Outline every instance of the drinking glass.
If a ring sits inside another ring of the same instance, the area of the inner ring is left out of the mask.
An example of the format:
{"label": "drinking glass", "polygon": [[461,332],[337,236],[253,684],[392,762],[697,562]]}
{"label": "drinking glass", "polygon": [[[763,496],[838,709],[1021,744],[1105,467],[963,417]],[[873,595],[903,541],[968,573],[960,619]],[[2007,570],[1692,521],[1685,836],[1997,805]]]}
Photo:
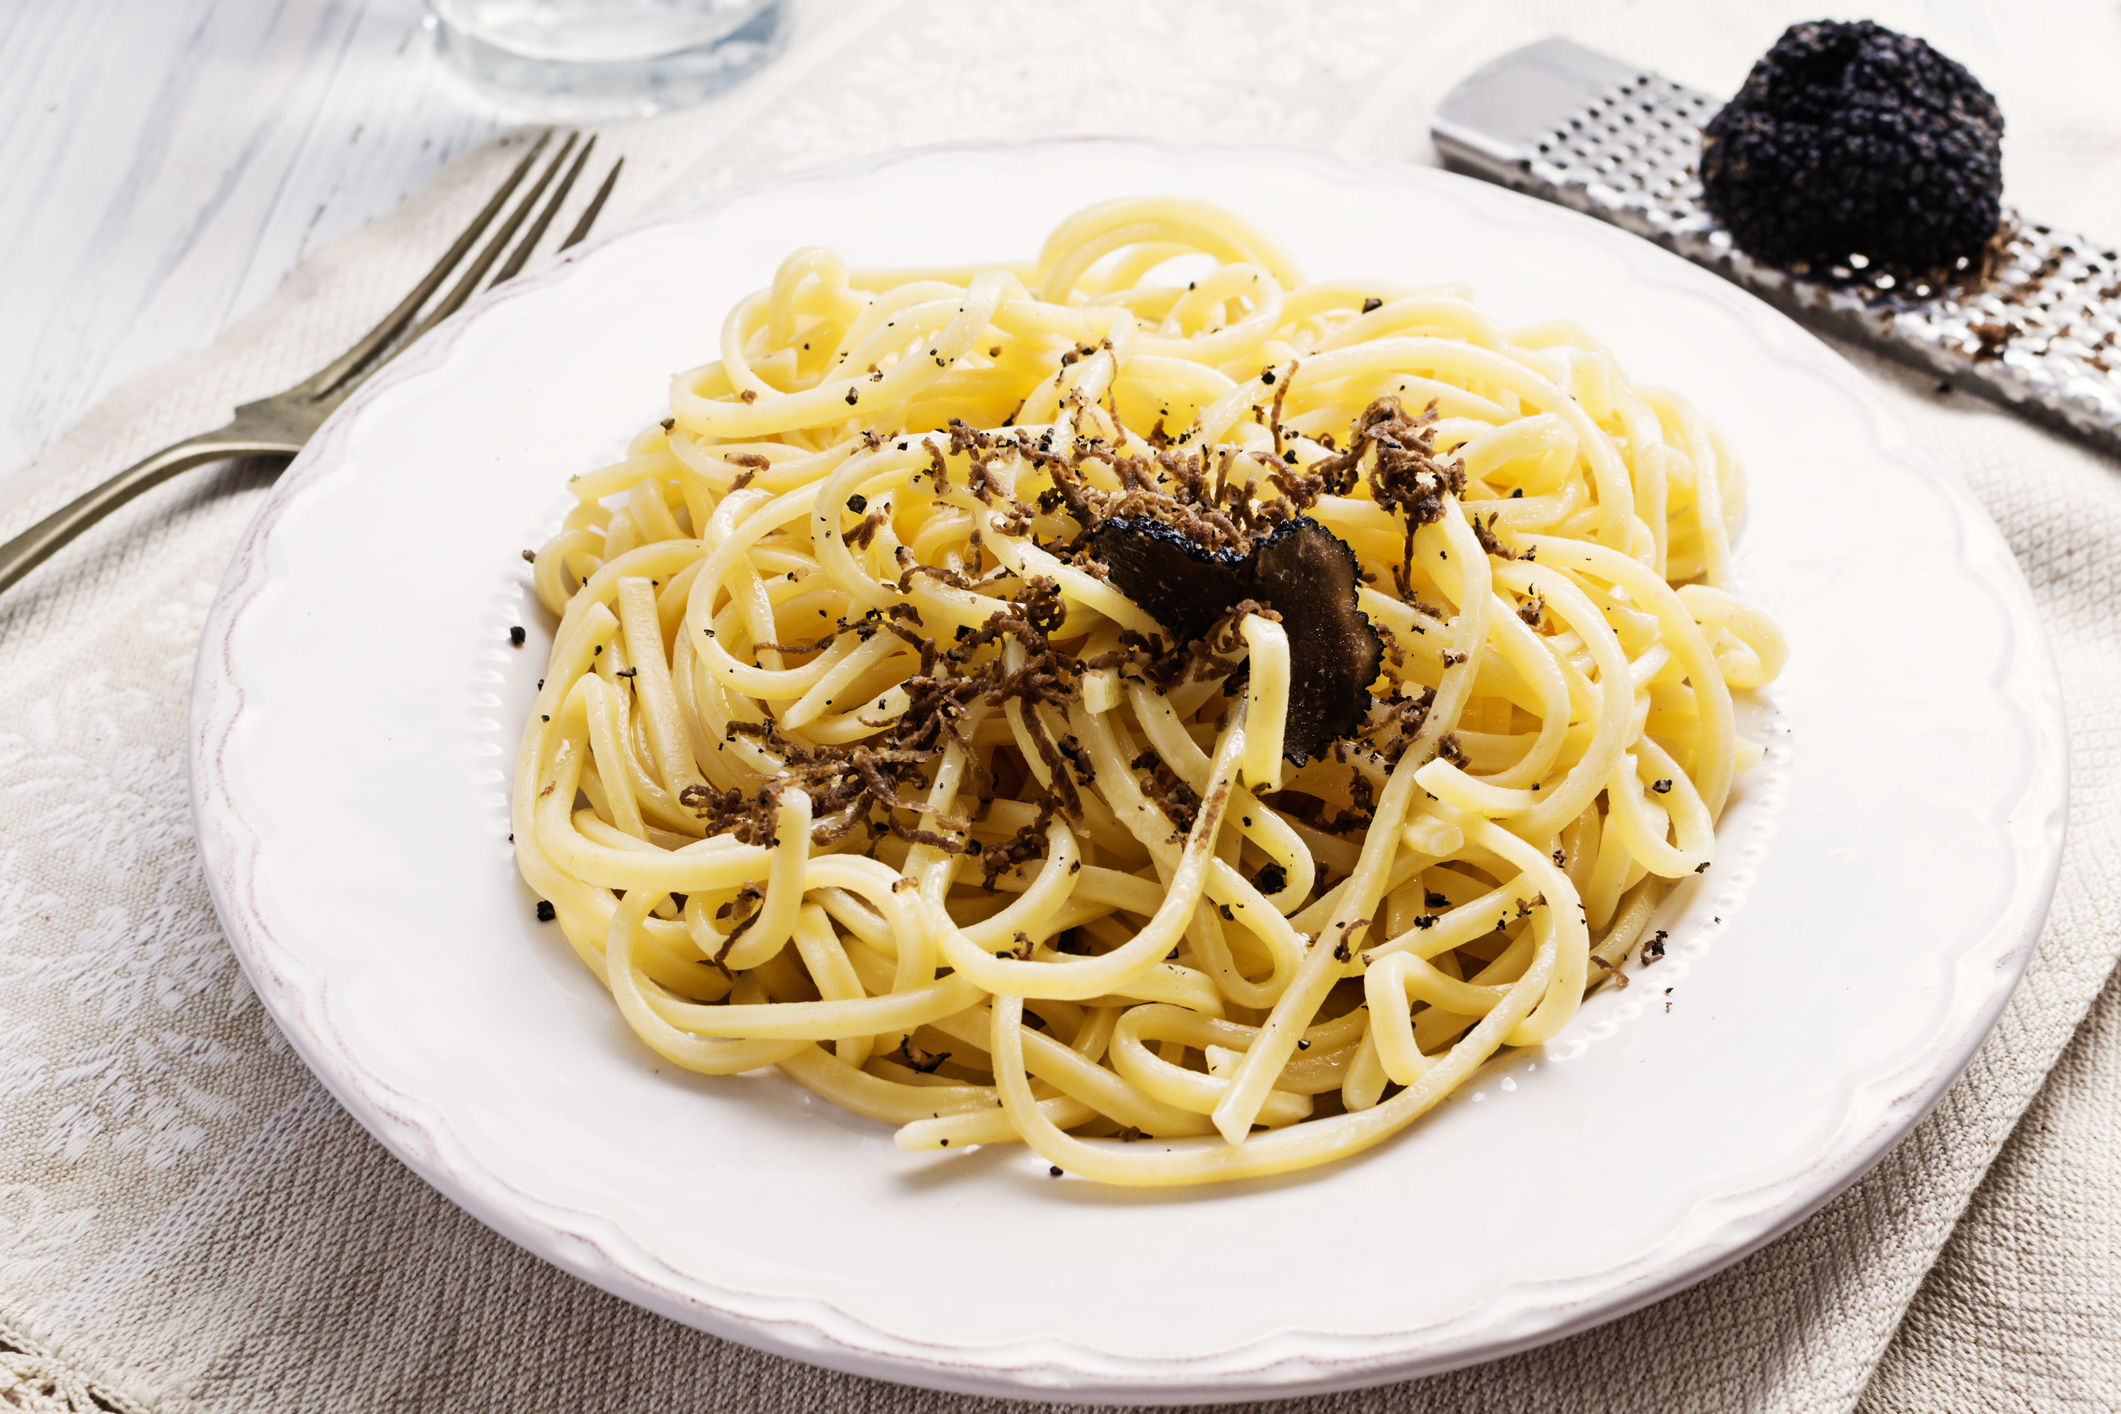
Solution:
{"label": "drinking glass", "polygon": [[478,86],[498,98],[555,119],[577,121],[642,116],[695,103],[740,81],[774,57],[785,43],[787,24],[783,0],[426,0],[438,51]]}

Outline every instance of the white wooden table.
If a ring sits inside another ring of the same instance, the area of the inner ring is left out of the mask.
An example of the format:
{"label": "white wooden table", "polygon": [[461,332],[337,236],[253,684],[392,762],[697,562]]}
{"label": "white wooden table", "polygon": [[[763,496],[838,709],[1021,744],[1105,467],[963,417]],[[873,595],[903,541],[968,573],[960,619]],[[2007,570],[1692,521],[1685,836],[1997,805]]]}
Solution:
{"label": "white wooden table", "polygon": [[0,292],[0,470],[29,461],[126,376],[212,341],[232,319],[263,300],[313,246],[360,228],[430,180],[448,160],[510,126],[511,116],[471,91],[435,58],[417,0],[10,0],[0,14]]}

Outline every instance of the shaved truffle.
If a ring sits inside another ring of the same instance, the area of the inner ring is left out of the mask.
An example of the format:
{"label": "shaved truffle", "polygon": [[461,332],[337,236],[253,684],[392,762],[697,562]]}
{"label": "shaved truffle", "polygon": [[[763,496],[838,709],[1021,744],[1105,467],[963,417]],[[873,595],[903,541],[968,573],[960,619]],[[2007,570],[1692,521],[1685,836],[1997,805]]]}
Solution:
{"label": "shaved truffle", "polygon": [[1368,687],[1379,671],[1384,646],[1380,637],[1357,605],[1358,565],[1352,548],[1308,516],[1276,522],[1246,550],[1202,548],[1177,528],[1151,516],[1135,515],[1103,520],[1092,535],[1092,552],[1103,562],[1111,583],[1178,637],[1182,645],[1200,641],[1237,606],[1249,600],[1274,610],[1283,621],[1290,645],[1291,687],[1283,738],[1285,757],[1299,764],[1357,730],[1371,706]]}

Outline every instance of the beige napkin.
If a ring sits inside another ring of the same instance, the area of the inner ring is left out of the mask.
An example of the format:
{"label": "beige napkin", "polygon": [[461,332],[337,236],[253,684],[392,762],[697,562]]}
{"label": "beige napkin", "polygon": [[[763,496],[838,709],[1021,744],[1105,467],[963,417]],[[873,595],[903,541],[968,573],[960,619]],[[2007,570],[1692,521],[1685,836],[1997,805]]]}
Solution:
{"label": "beige napkin", "polygon": [[[544,1409],[947,1410],[1030,1408],[912,1391],[765,1357],[647,1315],[528,1257],[430,1192],[347,1119],[298,1062],[252,998],[216,927],[190,837],[184,780],[186,694],[199,627],[236,539],[270,483],[264,471],[225,466],[152,493],[0,601],[0,1409]],[[2121,1407],[2121,1170],[2114,1127],[2121,1076],[2121,990],[2104,986],[2121,936],[2121,467],[1924,378],[1853,356],[1982,497],[2018,553],[2053,635],[2072,718],[2073,794],[2070,846],[2052,921],[2023,987],[1966,1076],[1915,1134],[1862,1182],[1782,1241],[1666,1303],[1543,1350],[1413,1384],[1268,1407],[1313,1410],[1947,1409]],[[696,111],[609,131],[629,170],[607,226],[749,178],[863,151],[966,138],[1112,132],[1304,146],[1381,159],[1431,161],[1425,115],[1454,80],[1514,45],[1557,31],[1721,92],[1805,5],[1755,5],[1741,22],[1680,0],[1510,5],[979,0],[834,6],[818,0],[785,57],[750,84]],[[0,477],[0,537],[133,459],[308,371],[347,343],[407,286],[493,182],[505,153],[471,155],[393,216],[307,260],[274,298],[206,350],[130,382],[32,465]],[[1877,18],[1929,38],[1983,75],[2010,116],[2007,177],[2015,200],[2042,217],[2121,239],[2121,117],[2105,95],[2121,59],[2121,16],[2089,2],[2025,12],[1880,5]]]}

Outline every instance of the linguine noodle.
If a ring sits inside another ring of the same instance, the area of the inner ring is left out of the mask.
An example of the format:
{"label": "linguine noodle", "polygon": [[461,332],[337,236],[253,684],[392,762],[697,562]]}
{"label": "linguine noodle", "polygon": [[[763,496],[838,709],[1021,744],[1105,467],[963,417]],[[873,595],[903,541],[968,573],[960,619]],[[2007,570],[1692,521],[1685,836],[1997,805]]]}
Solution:
{"label": "linguine noodle", "polygon": [[[1607,349],[1569,323],[1501,332],[1458,289],[1302,280],[1286,253],[1234,216],[1199,202],[1116,201],[1065,220],[1031,265],[859,273],[825,249],[799,250],[725,321],[718,360],[674,380],[669,419],[637,436],[625,461],[573,479],[577,506],[534,558],[536,590],[558,619],[551,660],[521,747],[512,813],[519,867],[647,1047],[710,1075],[773,1067],[921,1149],[1023,1141],[1058,1168],[1117,1184],[1168,1185],[1286,1172],[1353,1154],[1405,1126],[1499,1051],[1553,1038],[1591,986],[1616,977],[1673,884],[1710,867],[1731,781],[1762,754],[1735,730],[1731,694],[1771,680],[1786,651],[1776,627],[1727,588],[1744,482],[1731,448],[1679,396],[1631,384]],[[1201,638],[1175,642],[1169,606],[1128,597],[1090,534],[1125,517],[1153,520],[1226,559],[1290,521],[1313,521],[1352,550],[1361,577],[1350,604],[1242,601]],[[1381,645],[1382,665],[1342,739],[1299,752],[1291,704],[1347,641]]]}

